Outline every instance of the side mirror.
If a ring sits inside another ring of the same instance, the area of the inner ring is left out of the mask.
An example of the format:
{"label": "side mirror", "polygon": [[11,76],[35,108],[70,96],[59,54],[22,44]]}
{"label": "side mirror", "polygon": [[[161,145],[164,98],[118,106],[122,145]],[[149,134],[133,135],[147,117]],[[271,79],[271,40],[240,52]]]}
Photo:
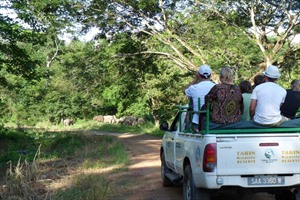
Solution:
{"label": "side mirror", "polygon": [[167,131],[169,130],[169,126],[167,122],[164,122],[160,124],[160,130]]}

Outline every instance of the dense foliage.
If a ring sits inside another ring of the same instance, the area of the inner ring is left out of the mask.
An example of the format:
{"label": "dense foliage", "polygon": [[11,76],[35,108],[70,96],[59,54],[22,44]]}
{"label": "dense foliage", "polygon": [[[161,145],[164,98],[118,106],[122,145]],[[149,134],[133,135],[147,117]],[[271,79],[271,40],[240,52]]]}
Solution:
{"label": "dense foliage", "polygon": [[[208,1],[162,1],[154,0],[136,1],[58,0],[52,1],[2,0],[0,9],[11,12],[15,15],[9,15],[4,12],[0,16],[0,47],[1,118],[2,122],[12,122],[23,125],[33,125],[40,121],[48,121],[58,124],[64,118],[83,119],[91,119],[96,115],[114,114],[118,117],[132,115],[156,122],[162,119],[169,119],[174,113],[175,105],[188,102],[182,91],[193,77],[199,65],[206,63],[210,65],[214,72],[213,80],[218,81],[218,71],[224,65],[232,67],[235,72],[235,81],[250,79],[265,69],[267,65],[273,63],[279,66],[283,75],[278,82],[287,89],[292,79],[299,78],[300,51],[299,40],[292,40],[299,34],[300,14],[298,1],[264,1],[264,5],[259,1]],[[99,30],[96,36],[88,42],[81,40],[79,35],[88,32],[92,27]],[[63,38],[68,34],[72,34],[72,39],[68,44]]]}

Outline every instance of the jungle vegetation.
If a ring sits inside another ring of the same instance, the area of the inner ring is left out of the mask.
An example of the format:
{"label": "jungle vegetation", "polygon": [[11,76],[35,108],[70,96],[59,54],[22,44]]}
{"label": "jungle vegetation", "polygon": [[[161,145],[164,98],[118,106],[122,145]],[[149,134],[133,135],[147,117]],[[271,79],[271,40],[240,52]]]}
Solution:
{"label": "jungle vegetation", "polygon": [[[255,75],[262,73],[269,64],[278,65],[282,75],[277,83],[288,89],[292,80],[300,77],[300,43],[296,36],[300,34],[300,2],[295,0],[284,1],[280,0],[253,1],[237,0],[232,1],[216,0],[125,0],[111,0],[107,1],[93,0],[82,1],[78,0],[0,0],[0,6],[0,118],[2,123],[12,122],[21,125],[34,125],[40,121],[47,121],[56,124],[65,118],[89,120],[98,115],[114,114],[118,116],[133,115],[157,123],[163,119],[169,119],[174,113],[175,105],[188,103],[183,90],[192,78],[200,65],[204,63],[210,65],[214,73],[213,79],[217,82],[219,69],[224,66],[229,66],[235,71],[235,82],[238,83],[242,80],[252,80]],[[91,40],[82,40],[81,36],[93,29],[98,31]]]}

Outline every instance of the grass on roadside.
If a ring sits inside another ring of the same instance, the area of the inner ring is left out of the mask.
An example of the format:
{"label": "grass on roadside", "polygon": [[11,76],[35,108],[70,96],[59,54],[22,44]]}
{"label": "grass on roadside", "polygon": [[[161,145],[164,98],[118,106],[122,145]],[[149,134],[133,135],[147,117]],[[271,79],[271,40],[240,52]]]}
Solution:
{"label": "grass on roadside", "polygon": [[99,174],[81,174],[73,178],[73,183],[72,187],[67,188],[63,190],[58,190],[55,194],[52,199],[55,200],[65,200],[75,199],[88,200],[92,199],[95,200],[107,200],[111,191],[111,188],[108,181],[107,181],[103,175]]}
{"label": "grass on roadside", "polygon": [[[0,199],[8,199],[12,198],[19,199],[84,199],[109,199],[109,191],[115,186],[107,180],[110,173],[115,173],[126,170],[129,162],[129,157],[125,149],[124,145],[115,138],[111,136],[101,136],[84,134],[83,132],[76,134],[70,134],[73,132],[50,132],[24,131],[20,132],[9,129],[1,128],[0,131],[1,144],[6,144],[0,146],[1,157],[0,162],[2,177],[0,180]],[[7,174],[4,169],[8,167],[8,162],[11,164]],[[41,145],[40,152],[36,154],[40,144]],[[111,170],[103,170],[109,166]]]}

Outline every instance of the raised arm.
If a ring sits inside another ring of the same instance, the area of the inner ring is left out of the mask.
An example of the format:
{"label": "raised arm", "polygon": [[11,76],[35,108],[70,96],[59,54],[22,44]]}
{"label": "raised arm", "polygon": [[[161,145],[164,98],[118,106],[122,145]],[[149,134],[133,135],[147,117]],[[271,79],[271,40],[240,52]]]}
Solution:
{"label": "raised arm", "polygon": [[251,99],[250,107],[249,110],[250,114],[250,118],[253,119],[254,116],[257,103],[257,100],[255,99]]}

